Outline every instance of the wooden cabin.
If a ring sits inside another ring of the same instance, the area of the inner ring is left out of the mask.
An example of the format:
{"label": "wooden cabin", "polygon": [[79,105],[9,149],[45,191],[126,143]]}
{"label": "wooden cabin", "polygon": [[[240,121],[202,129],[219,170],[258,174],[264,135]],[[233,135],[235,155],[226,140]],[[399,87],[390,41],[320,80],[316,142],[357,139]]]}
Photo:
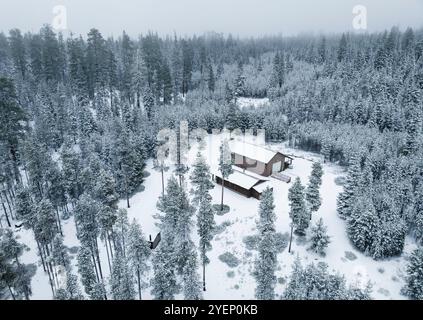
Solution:
{"label": "wooden cabin", "polygon": [[293,158],[279,152],[270,150],[260,146],[244,142],[235,141],[231,141],[230,146],[233,164],[241,168],[262,176],[267,177],[271,176],[272,174],[276,174],[283,171],[292,164]]}

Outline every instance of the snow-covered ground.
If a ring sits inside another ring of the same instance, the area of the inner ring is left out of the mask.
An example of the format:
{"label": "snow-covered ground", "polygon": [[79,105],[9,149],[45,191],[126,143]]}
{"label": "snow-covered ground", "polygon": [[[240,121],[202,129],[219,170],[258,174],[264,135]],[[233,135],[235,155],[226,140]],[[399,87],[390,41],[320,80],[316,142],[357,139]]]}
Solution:
{"label": "snow-covered ground", "polygon": [[[294,238],[293,250],[290,254],[286,248],[278,257],[279,263],[277,278],[286,280],[290,273],[292,263],[298,253],[304,263],[323,261],[329,264],[330,269],[344,274],[349,284],[358,283],[364,286],[369,279],[373,284],[373,298],[378,299],[405,299],[400,294],[400,290],[404,283],[405,264],[407,255],[414,247],[412,240],[407,239],[404,254],[400,257],[379,261],[375,261],[354,249],[348,239],[345,230],[345,222],[336,215],[336,198],[342,187],[335,183],[336,178],[344,175],[344,169],[332,164],[323,164],[324,173],[321,191],[323,200],[321,208],[313,217],[313,223],[321,217],[328,228],[328,233],[331,237],[331,242],[328,248],[326,257],[321,257],[307,250],[308,245]],[[256,252],[248,250],[243,242],[244,237],[257,234],[255,222],[258,217],[259,201],[253,198],[247,198],[226,188],[224,202],[230,206],[230,212],[222,216],[216,216],[217,225],[224,223],[230,224],[221,233],[216,235],[212,243],[213,248],[209,255],[211,262],[207,267],[207,291],[203,297],[207,299],[254,299],[255,282],[251,273]],[[131,208],[127,210],[130,220],[137,219],[141,225],[146,236],[155,236],[159,230],[155,224],[156,203],[161,193],[161,174],[153,169],[153,162],[149,159],[146,170],[151,174],[145,180],[145,190],[133,196],[130,200]],[[303,184],[307,184],[311,169],[312,161],[319,161],[321,157],[317,155],[287,148],[280,144],[273,144],[268,147],[294,156],[293,167],[283,172],[293,177],[300,177]],[[278,232],[289,233],[289,214],[288,191],[290,184],[271,178],[269,183],[273,186],[277,217],[276,226]],[[32,283],[33,299],[51,299],[52,295],[47,276],[39,265]],[[217,165],[220,136],[209,136],[203,154],[214,169]],[[39,260],[36,254],[36,245],[31,234],[27,230],[20,231],[21,239],[31,248],[24,256],[24,262],[31,263]],[[65,244],[69,247],[78,246],[73,218],[63,223],[65,235]],[[234,254],[241,262],[236,268],[230,268],[217,257],[226,252]],[[106,254],[103,245],[101,253],[104,273],[107,278],[109,273]],[[211,192],[215,204],[220,202],[220,186],[216,186]],[[187,162],[192,163],[198,150],[196,146],[191,146]],[[285,284],[279,281],[276,290],[279,296],[283,291]],[[147,299],[151,298],[150,289],[145,289],[142,296]],[[172,169],[165,173],[165,181],[172,175]],[[197,242],[196,228],[194,222],[193,239]],[[127,202],[122,200],[118,205],[124,209]],[[189,174],[186,174],[186,183],[189,191]],[[73,254],[73,262],[77,259]]]}
{"label": "snow-covered ground", "polygon": [[237,99],[237,105],[238,105],[240,109],[249,108],[254,108],[252,109],[264,107],[268,105],[269,103],[269,99],[267,98],[255,98],[241,97]]}

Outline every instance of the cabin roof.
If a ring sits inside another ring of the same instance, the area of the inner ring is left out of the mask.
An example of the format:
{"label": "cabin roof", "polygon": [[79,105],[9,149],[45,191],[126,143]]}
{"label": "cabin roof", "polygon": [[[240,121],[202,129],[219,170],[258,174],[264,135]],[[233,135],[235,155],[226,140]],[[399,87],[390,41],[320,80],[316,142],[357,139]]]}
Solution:
{"label": "cabin roof", "polygon": [[[229,182],[239,186],[247,190],[249,190],[259,183],[263,182],[268,180],[264,179],[260,179],[251,175],[240,171],[234,167],[234,172],[228,177],[224,179]],[[213,172],[213,176],[214,175],[218,177],[221,178],[221,173],[217,170]]]}
{"label": "cabin roof", "polygon": [[266,164],[270,162],[278,153],[283,154],[279,152],[270,150],[264,147],[245,142],[235,141],[230,141],[229,145],[231,152],[239,155],[244,156],[250,159],[259,161]]}

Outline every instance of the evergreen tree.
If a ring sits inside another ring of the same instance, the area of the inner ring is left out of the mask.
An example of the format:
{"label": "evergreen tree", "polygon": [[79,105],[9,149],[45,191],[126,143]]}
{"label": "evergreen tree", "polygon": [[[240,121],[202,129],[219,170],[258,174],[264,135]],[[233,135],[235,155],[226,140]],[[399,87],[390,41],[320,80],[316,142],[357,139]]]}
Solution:
{"label": "evergreen tree", "polygon": [[340,62],[344,60],[347,56],[347,39],[345,34],[342,34],[342,36],[340,40],[338,49],[337,53],[338,61]]}
{"label": "evergreen tree", "polygon": [[193,204],[199,204],[201,200],[208,195],[210,190],[214,188],[214,186],[211,180],[210,169],[200,152],[197,155],[190,178],[191,182],[194,187],[191,191],[193,195]]}
{"label": "evergreen tree", "polygon": [[80,275],[82,284],[83,284],[86,294],[91,295],[97,282],[97,279],[95,271],[95,266],[92,259],[92,255],[89,248],[83,246],[79,248],[77,257],[78,265],[78,271]]}
{"label": "evergreen tree", "polygon": [[17,218],[22,221],[26,229],[32,229],[35,224],[35,212],[31,197],[30,192],[26,186],[19,185],[16,192],[15,207],[15,211]]}
{"label": "evergreen tree", "polygon": [[116,208],[118,199],[118,196],[115,189],[115,181],[113,177],[110,173],[103,169],[101,169],[99,174],[95,188],[95,192],[96,198],[102,205],[112,208]]}
{"label": "evergreen tree", "polygon": [[212,249],[211,241],[213,238],[213,232],[216,226],[214,218],[214,211],[211,202],[211,196],[207,194],[204,198],[200,200],[200,204],[198,209],[197,218],[197,228],[198,234],[200,238],[199,242],[200,256],[203,268],[203,290],[206,291],[205,271],[205,267],[210,261],[206,253]]}
{"label": "evergreen tree", "polygon": [[297,177],[293,185],[289,190],[288,198],[290,202],[290,217],[292,221],[292,228],[296,227],[295,228],[295,232],[300,235],[305,235],[305,230],[309,227],[310,215],[308,211],[305,202],[304,188],[305,189],[301,183],[300,178]]}
{"label": "evergreen tree", "polygon": [[9,42],[11,54],[15,69],[20,75],[24,80],[25,78],[27,69],[26,54],[24,39],[19,29],[12,29],[9,33]]}
{"label": "evergreen tree", "polygon": [[308,203],[310,212],[317,212],[321,204],[321,199],[319,189],[322,183],[323,170],[321,164],[318,162],[314,162],[313,165],[311,175],[309,179],[309,184],[306,190],[306,199]]}
{"label": "evergreen tree", "polygon": [[143,287],[145,287],[146,283],[144,280],[145,275],[149,269],[148,262],[149,257],[151,253],[148,242],[144,238],[140,225],[134,219],[129,228],[127,244],[127,254],[128,260],[132,270],[136,274],[139,298],[141,301],[142,297],[141,292]]}
{"label": "evergreen tree", "polygon": [[27,120],[23,110],[18,103],[14,84],[13,80],[0,77],[0,114],[2,115],[0,118],[0,143],[4,143],[7,147],[10,158],[13,164],[14,172],[13,170],[15,181],[20,182],[20,176],[18,168],[18,151],[19,141],[23,134],[24,128],[21,122]]}
{"label": "evergreen tree", "polygon": [[154,275],[151,282],[152,289],[151,293],[156,300],[175,300],[175,294],[179,293],[180,287],[177,282],[176,273],[174,253],[172,249],[172,244],[168,237],[163,237],[160,245],[154,254],[153,261]]}
{"label": "evergreen tree", "polygon": [[325,255],[325,251],[330,242],[330,238],[327,234],[327,227],[323,225],[323,220],[321,217],[316,224],[316,225],[312,227],[311,232],[311,244],[310,249],[316,253],[317,253],[323,256]]}
{"label": "evergreen tree", "polygon": [[255,295],[258,300],[271,300],[275,298],[274,290],[276,285],[276,277],[275,273],[277,264],[277,249],[275,243],[276,234],[275,225],[276,216],[274,212],[275,205],[274,207],[273,191],[268,187],[263,193],[260,201],[259,212],[260,217],[257,225],[260,235],[260,240],[258,246],[259,254],[255,263],[255,269],[254,274],[257,284]]}
{"label": "evergreen tree", "polygon": [[84,297],[79,287],[78,280],[77,276],[74,275],[68,272],[66,282],[66,286],[65,288],[61,288],[56,291],[55,299],[58,300],[84,300]]}
{"label": "evergreen tree", "polygon": [[113,268],[110,281],[111,292],[114,300],[134,300],[135,296],[135,290],[132,275],[128,266],[127,260],[122,254],[118,253],[115,258],[113,262]]}
{"label": "evergreen tree", "polygon": [[406,284],[404,290],[407,296],[412,299],[417,300],[423,300],[423,249],[420,248],[414,251],[411,256],[409,263],[407,267],[407,271]]}
{"label": "evergreen tree", "polygon": [[31,288],[31,280],[33,273],[29,266],[21,263],[20,258],[22,256],[25,246],[18,242],[13,232],[7,229],[0,229],[0,294],[6,289],[8,290],[12,299],[14,300],[23,298],[28,300],[32,293]]}
{"label": "evergreen tree", "polygon": [[201,284],[199,280],[198,271],[197,273],[198,268],[197,257],[197,253],[194,246],[192,245],[191,249],[186,256],[185,264],[182,272],[183,282],[183,291],[185,300],[198,300],[202,299]]}
{"label": "evergreen tree", "polygon": [[208,67],[207,84],[209,91],[214,92],[215,90],[215,77],[212,64],[209,61]]}
{"label": "evergreen tree", "polygon": [[378,227],[379,219],[375,210],[372,200],[367,197],[362,197],[364,198],[359,198],[359,201],[355,201],[352,210],[351,214],[347,221],[347,232],[349,237],[353,243],[360,251],[365,252],[372,252],[373,244]]}
{"label": "evergreen tree", "polygon": [[71,268],[70,262],[70,258],[68,254],[67,249],[64,245],[63,242],[63,238],[64,237],[57,233],[53,240],[52,258],[56,266],[62,266],[68,270]]}
{"label": "evergreen tree", "polygon": [[361,174],[361,170],[360,157],[355,155],[350,161],[350,165],[348,169],[348,174],[344,186],[344,191],[339,194],[338,201],[338,213],[342,218],[346,219],[351,213],[351,208],[352,202],[359,180]]}
{"label": "evergreen tree", "polygon": [[221,143],[220,147],[219,166],[219,170],[221,174],[220,178],[221,180],[222,187],[221,200],[220,210],[223,211],[224,207],[223,199],[224,195],[224,183],[225,179],[229,177],[233,172],[232,163],[232,158],[228,142],[229,141],[225,140]]}

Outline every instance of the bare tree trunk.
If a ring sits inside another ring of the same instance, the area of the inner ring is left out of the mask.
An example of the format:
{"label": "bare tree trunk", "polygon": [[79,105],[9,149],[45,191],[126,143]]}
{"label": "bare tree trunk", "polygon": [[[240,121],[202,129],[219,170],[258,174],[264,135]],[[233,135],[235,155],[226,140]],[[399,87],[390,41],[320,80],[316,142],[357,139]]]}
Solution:
{"label": "bare tree trunk", "polygon": [[137,278],[138,286],[139,300],[142,300],[141,290],[141,286],[140,273],[139,268],[137,268]]}
{"label": "bare tree trunk", "polygon": [[16,301],[16,298],[13,292],[11,287],[8,285],[8,288],[11,295],[14,301],[15,299]]}
{"label": "bare tree trunk", "polygon": [[122,240],[122,248],[123,256],[126,257],[125,241],[124,231],[124,227],[122,222],[121,226]]}
{"label": "bare tree trunk", "polygon": [[108,231],[106,231],[107,236],[107,240],[109,244],[110,252],[112,260],[114,258],[113,254],[113,250],[110,238],[110,235]]}
{"label": "bare tree trunk", "polygon": [[206,289],[206,280],[205,271],[206,265],[205,267],[205,262],[203,262],[203,290],[205,293]]}
{"label": "bare tree trunk", "polygon": [[224,179],[222,174],[222,186],[221,201],[221,211],[223,211],[223,207],[224,191]]}
{"label": "bare tree trunk", "polygon": [[56,208],[56,212],[57,222],[59,230],[60,233],[63,238],[62,225],[61,227],[61,222],[59,214],[59,210],[57,206]]}
{"label": "bare tree trunk", "polygon": [[41,247],[38,240],[36,240],[37,245],[38,249],[42,264],[44,271],[45,272],[47,271],[46,268],[44,259],[42,249],[41,251]]}
{"label": "bare tree trunk", "polygon": [[5,214],[6,220],[9,227],[10,229],[11,227],[11,225],[9,217],[5,206],[3,201],[0,200],[2,204],[3,210]]}
{"label": "bare tree trunk", "polygon": [[291,225],[290,240],[289,248],[288,252],[290,253],[291,252],[291,248],[293,236],[293,229],[294,227],[292,223]]}
{"label": "bare tree trunk", "polygon": [[97,281],[98,282],[100,282],[99,273],[98,274],[97,263],[95,258],[95,254],[93,252],[93,248],[91,251],[91,254],[93,262],[96,275]]}
{"label": "bare tree trunk", "polygon": [[12,208],[6,192],[6,190],[3,190],[4,197],[6,201],[7,205],[8,206],[11,218],[15,220],[15,217],[14,217]]}
{"label": "bare tree trunk", "polygon": [[112,270],[109,251],[108,245],[107,236],[105,235],[104,243],[105,243],[106,250],[108,262],[109,270],[111,274]]}
{"label": "bare tree trunk", "polygon": [[162,195],[163,197],[165,192],[164,181],[164,171],[162,167],[161,171],[162,187]]}
{"label": "bare tree trunk", "polygon": [[95,240],[94,246],[95,244],[95,250],[97,258],[98,265],[100,277],[103,282],[103,277],[101,263],[99,253],[98,244],[97,237]]}

